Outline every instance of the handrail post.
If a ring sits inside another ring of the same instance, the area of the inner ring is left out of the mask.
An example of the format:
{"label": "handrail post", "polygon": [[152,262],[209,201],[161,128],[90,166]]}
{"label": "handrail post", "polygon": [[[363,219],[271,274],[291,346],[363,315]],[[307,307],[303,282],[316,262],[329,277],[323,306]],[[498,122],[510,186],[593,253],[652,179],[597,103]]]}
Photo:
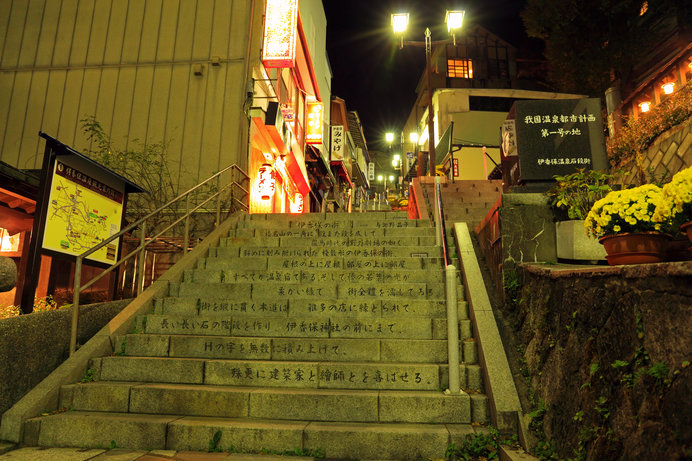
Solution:
{"label": "handrail post", "polygon": [[449,387],[446,393],[453,394],[460,394],[459,360],[459,332],[457,307],[456,274],[456,269],[454,265],[446,265],[446,286],[448,349]]}
{"label": "handrail post", "polygon": [[77,256],[75,264],[75,270],[73,292],[73,299],[72,312],[71,327],[70,346],[69,355],[71,356],[76,352],[77,335],[78,321],[79,301],[81,280],[82,264],[82,260],[81,256]]}
{"label": "handrail post", "polygon": [[140,241],[140,251],[138,257],[137,266],[137,279],[136,294],[138,295],[142,292],[143,286],[144,276],[145,242],[146,227],[146,223],[144,220],[141,224]]}
{"label": "handrail post", "polygon": [[442,246],[442,241],[441,237],[442,229],[441,231],[440,208],[441,205],[439,193],[440,194],[439,188],[440,186],[440,177],[435,175],[435,190],[434,199],[435,201],[434,216],[436,231],[436,246]]}
{"label": "handrail post", "polygon": [[190,212],[190,194],[188,194],[186,198],[186,210],[185,217],[186,215],[184,231],[183,254],[185,255],[187,253],[189,244],[189,234]]}
{"label": "handrail post", "polygon": [[[220,225],[221,207],[221,176],[220,174],[217,178],[217,203],[216,216],[215,227],[218,227]],[[233,170],[231,173],[231,182],[233,179]]]}

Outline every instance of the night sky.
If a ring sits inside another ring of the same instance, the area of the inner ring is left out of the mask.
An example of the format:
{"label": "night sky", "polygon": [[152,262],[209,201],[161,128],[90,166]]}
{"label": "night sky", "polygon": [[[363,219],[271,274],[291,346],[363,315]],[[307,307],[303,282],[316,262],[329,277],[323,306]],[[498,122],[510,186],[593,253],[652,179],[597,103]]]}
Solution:
{"label": "night sky", "polygon": [[423,41],[425,27],[431,27],[433,41],[449,38],[444,21],[446,9],[462,9],[466,12],[464,24],[474,23],[482,26],[515,46],[536,46],[535,40],[527,40],[520,15],[526,0],[463,0],[459,3],[453,0],[323,0],[327,21],[327,49],[333,74],[332,94],[346,100],[347,110],[357,110],[362,121],[369,150],[382,148],[386,131],[400,132],[415,101],[415,89],[425,67],[425,53],[423,48],[409,47],[400,50],[391,30],[390,15],[396,12],[409,12],[411,22],[405,39]]}

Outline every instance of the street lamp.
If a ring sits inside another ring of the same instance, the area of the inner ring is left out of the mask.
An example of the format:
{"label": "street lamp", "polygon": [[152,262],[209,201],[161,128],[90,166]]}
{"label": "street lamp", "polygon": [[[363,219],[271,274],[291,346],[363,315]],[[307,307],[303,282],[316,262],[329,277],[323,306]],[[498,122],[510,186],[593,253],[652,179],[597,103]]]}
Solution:
{"label": "street lamp", "polygon": [[389,146],[390,144],[390,147],[394,139],[394,133],[390,132],[389,132],[385,134],[385,139]]}
{"label": "street lamp", "polygon": [[[450,42],[448,40],[432,42],[430,28],[425,28],[425,42],[415,41],[404,41],[404,34],[407,28],[409,16],[408,13],[398,13],[391,15],[392,28],[395,35],[399,36],[400,40],[400,50],[405,45],[421,47],[425,47],[426,53],[426,64],[428,103],[428,141],[429,163],[429,175],[436,175],[436,165],[434,141],[434,126],[432,76],[431,61],[432,45],[445,44]],[[448,31],[453,38],[452,42],[456,45],[456,33],[462,26],[464,14],[464,10],[448,10],[446,13],[445,23],[447,24]]]}

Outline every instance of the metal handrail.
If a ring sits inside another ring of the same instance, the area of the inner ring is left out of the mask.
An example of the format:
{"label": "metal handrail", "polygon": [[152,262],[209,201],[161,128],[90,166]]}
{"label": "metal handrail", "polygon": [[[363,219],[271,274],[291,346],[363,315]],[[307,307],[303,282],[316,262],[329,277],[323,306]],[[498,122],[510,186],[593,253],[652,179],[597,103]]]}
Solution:
{"label": "metal handrail", "polygon": [[434,215],[436,227],[436,237],[437,245],[442,247],[444,259],[443,263],[445,267],[445,284],[446,298],[448,346],[449,387],[445,392],[449,394],[460,394],[459,359],[459,337],[457,295],[456,286],[457,284],[456,267],[451,264],[446,236],[443,207],[441,199],[440,182],[440,176],[435,176]]}
{"label": "metal handrail", "polygon": [[[175,226],[185,221],[183,253],[187,253],[189,245],[189,232],[190,216],[213,199],[217,197],[215,228],[220,224],[221,214],[221,196],[223,192],[230,189],[232,201],[247,211],[249,208],[248,204],[237,199],[232,193],[234,188],[240,189],[244,197],[249,197],[249,191],[240,184],[249,181],[249,176],[237,165],[233,164],[216,173],[125,228],[97,245],[77,256],[75,264],[75,272],[73,294],[71,335],[70,342],[70,356],[75,353],[76,348],[79,302],[80,294],[99,280],[135,256],[138,256],[136,292],[138,296],[143,288],[144,276],[144,260],[146,247]],[[137,228],[140,228],[140,245],[118,261],[85,284],[81,286],[81,277],[83,260],[112,241]],[[185,214],[154,236],[146,238],[146,221],[184,198],[186,210]],[[217,191],[190,210],[190,198],[191,194],[214,179],[217,179]],[[221,188],[221,175],[229,171],[231,172],[231,181]],[[236,181],[234,175],[235,171],[241,174],[240,183]]]}

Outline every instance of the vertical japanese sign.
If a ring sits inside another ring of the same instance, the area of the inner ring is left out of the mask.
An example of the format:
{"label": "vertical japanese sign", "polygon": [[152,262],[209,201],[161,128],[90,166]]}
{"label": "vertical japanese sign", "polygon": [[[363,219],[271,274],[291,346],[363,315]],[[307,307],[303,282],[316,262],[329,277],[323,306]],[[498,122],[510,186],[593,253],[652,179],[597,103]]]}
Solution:
{"label": "vertical japanese sign", "polygon": [[368,180],[370,181],[374,181],[375,179],[375,166],[374,162],[369,162],[368,165]]}
{"label": "vertical japanese sign", "polygon": [[298,0],[267,0],[265,14],[264,39],[264,46],[262,52],[262,60],[266,68],[285,67],[291,68],[295,66],[296,42],[298,19]]}
{"label": "vertical japanese sign", "polygon": [[513,119],[509,119],[504,121],[501,129],[501,134],[502,150],[504,155],[507,156],[517,155],[516,150],[516,121]]}
{"label": "vertical japanese sign", "polygon": [[593,169],[605,169],[607,165],[600,100],[596,98],[583,98],[585,99],[520,101],[515,102],[516,118],[516,146],[519,159],[521,180],[552,180],[554,175],[562,175],[572,173],[578,168]]}
{"label": "vertical japanese sign", "polygon": [[335,125],[331,127],[331,159],[332,161],[344,159],[344,125]]}
{"label": "vertical japanese sign", "polygon": [[306,139],[306,143],[311,144],[321,144],[323,140],[323,108],[322,103],[318,102],[307,103],[307,120]]}
{"label": "vertical japanese sign", "polygon": [[459,159],[455,158],[453,160],[453,176],[454,178],[459,177]]}

